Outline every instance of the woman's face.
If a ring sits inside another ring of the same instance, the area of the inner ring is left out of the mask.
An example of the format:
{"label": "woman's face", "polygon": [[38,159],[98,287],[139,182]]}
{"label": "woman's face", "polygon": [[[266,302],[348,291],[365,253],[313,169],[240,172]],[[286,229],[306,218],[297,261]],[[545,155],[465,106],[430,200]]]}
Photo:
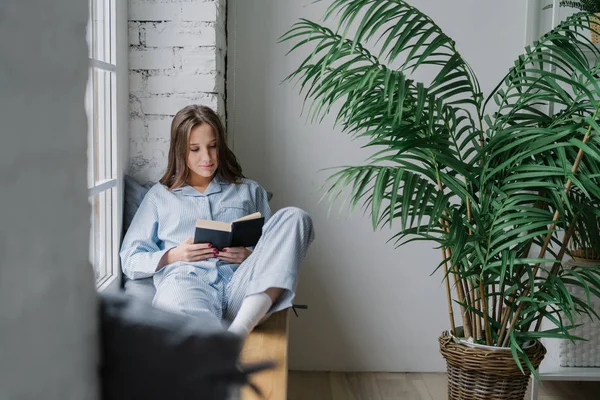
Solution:
{"label": "woman's face", "polygon": [[215,133],[210,125],[206,123],[203,123],[194,127],[191,131],[189,137],[189,150],[187,162],[187,166],[192,173],[192,177],[212,178],[216,171],[218,166],[218,154],[217,139]]}

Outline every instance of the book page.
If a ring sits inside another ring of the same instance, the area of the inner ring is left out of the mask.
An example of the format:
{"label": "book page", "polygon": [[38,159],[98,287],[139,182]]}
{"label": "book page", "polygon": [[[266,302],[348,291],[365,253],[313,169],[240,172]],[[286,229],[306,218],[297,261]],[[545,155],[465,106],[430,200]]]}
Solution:
{"label": "book page", "polygon": [[256,219],[261,217],[262,216],[260,212],[255,212],[257,213],[250,214],[241,218],[235,220],[232,222],[238,222],[248,220]]}
{"label": "book page", "polygon": [[197,220],[196,224],[196,228],[199,228],[216,230],[228,232],[231,232],[231,225],[232,224],[223,222],[207,220]]}

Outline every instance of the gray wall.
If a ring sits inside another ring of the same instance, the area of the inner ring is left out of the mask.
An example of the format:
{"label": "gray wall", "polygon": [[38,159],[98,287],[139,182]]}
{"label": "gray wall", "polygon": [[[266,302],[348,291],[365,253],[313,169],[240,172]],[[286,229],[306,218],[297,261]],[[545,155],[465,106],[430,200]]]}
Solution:
{"label": "gray wall", "polygon": [[85,85],[88,73],[87,47],[85,37],[88,14],[87,1],[75,0],[3,0],[0,4],[0,128],[2,139],[0,153],[0,399],[90,400],[97,398],[96,369],[97,360],[96,305],[93,273],[88,258],[89,212],[86,178],[86,116],[84,108]]}
{"label": "gray wall", "polygon": [[[354,142],[334,128],[330,117],[321,124],[309,124],[301,115],[302,99],[291,84],[279,84],[301,61],[299,55],[284,57],[289,45],[278,45],[277,40],[300,16],[319,21],[328,2],[313,4],[313,0],[230,0],[229,5],[229,31],[228,108],[230,140],[247,174],[275,193],[274,207],[293,205],[306,209],[315,219],[316,239],[303,266],[297,302],[308,304],[310,309],[291,321],[290,365],[293,369],[400,371],[441,371],[444,367],[437,345],[438,334],[449,327],[442,275],[429,276],[440,261],[440,252],[427,243],[414,244],[395,250],[386,242],[393,231],[373,232],[369,218],[358,212],[349,218],[344,212],[340,217],[336,207],[328,217],[328,201],[320,203],[318,189],[329,174],[318,170],[334,166],[361,163],[369,153],[360,150],[360,142]],[[475,70],[486,93],[501,79],[523,47],[525,31],[525,1],[511,0],[502,3],[477,0],[416,0],[410,3],[419,7],[437,21],[446,32],[457,41],[459,49]]]}

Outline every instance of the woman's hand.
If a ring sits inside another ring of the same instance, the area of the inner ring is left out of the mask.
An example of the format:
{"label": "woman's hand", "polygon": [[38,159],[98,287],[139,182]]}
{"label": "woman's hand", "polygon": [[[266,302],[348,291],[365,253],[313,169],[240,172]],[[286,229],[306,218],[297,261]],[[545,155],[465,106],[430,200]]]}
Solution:
{"label": "woman's hand", "polygon": [[230,248],[225,248],[217,253],[217,258],[228,263],[233,264],[240,264],[249,257],[252,251],[245,247],[234,247]]}
{"label": "woman's hand", "polygon": [[193,238],[189,238],[178,246],[168,251],[162,258],[157,269],[158,270],[165,266],[179,261],[188,262],[195,262],[204,260],[215,257],[217,253],[217,249],[212,248],[212,244],[206,243],[193,244]]}

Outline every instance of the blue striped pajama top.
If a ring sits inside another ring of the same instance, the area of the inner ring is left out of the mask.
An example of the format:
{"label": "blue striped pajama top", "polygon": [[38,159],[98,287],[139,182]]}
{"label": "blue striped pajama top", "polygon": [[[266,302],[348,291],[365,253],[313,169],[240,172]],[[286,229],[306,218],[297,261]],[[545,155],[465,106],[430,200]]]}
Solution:
{"label": "blue striped pajama top", "polygon": [[[271,214],[266,191],[257,183],[249,179],[242,179],[242,183],[232,184],[215,175],[203,194],[189,185],[169,191],[165,186],[159,183],[153,186],[145,196],[126,234],[122,244],[120,254],[123,272],[129,279],[139,279],[153,276],[156,272],[156,267],[164,254],[189,238],[193,238],[197,219],[205,219],[225,222],[229,222],[255,212],[259,212],[268,220]],[[197,262],[179,262],[174,264],[186,264],[205,269],[211,269],[229,264],[216,258],[212,258]]]}

